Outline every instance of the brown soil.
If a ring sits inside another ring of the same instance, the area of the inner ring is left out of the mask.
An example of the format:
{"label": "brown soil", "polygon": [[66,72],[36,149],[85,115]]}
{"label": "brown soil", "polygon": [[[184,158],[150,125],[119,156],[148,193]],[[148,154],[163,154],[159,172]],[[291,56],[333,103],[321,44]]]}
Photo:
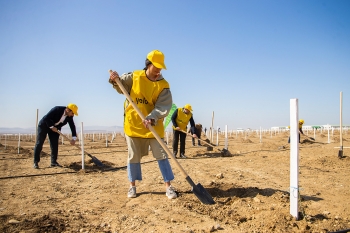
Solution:
{"label": "brown soil", "polygon": [[[5,150],[4,141],[0,146],[0,232],[332,232],[350,228],[350,189],[349,172],[350,162],[349,149],[344,149],[344,158],[338,159],[339,143],[332,139],[330,144],[326,143],[328,139],[316,134],[316,142],[303,138],[299,148],[300,219],[296,220],[290,214],[289,198],[290,166],[290,153],[287,134],[263,135],[262,140],[254,134],[248,135],[230,135],[228,153],[223,153],[224,137],[220,137],[219,145],[208,151],[206,147],[193,146],[189,137],[187,138],[186,159],[177,160],[195,183],[200,182],[217,203],[210,205],[203,204],[191,190],[191,186],[174,162],[170,159],[176,177],[172,183],[178,194],[178,199],[169,200],[165,195],[165,189],[158,166],[151,155],[144,157],[142,163],[143,181],[137,183],[137,198],[128,199],[126,195],[129,185],[126,172],[127,149],[124,138],[119,134],[107,148],[105,140],[96,141],[86,140],[84,147],[86,151],[100,160],[106,166],[100,169],[86,155],[84,171],[82,170],[81,151],[67,144],[60,145],[58,162],[65,167],[50,168],[50,150],[47,142],[45,144],[39,169],[33,169],[33,142],[22,141],[19,155],[16,140],[8,140]],[[348,146],[350,135],[344,134],[344,147]],[[169,146],[171,150],[171,140]]]}

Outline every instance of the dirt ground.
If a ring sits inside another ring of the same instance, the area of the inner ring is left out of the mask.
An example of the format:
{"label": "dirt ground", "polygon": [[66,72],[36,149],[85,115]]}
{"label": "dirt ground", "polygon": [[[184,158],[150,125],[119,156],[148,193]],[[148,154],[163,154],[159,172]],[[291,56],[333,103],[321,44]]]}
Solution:
{"label": "dirt ground", "polygon": [[[170,161],[176,178],[172,183],[178,194],[178,198],[170,200],[165,196],[165,187],[157,163],[150,154],[142,159],[143,182],[137,182],[137,198],[127,198],[129,183],[127,179],[126,167],[127,149],[125,140],[120,133],[111,143],[111,136],[107,148],[105,139],[94,141],[90,138],[85,139],[84,146],[86,151],[100,160],[106,167],[98,168],[87,155],[85,160],[85,170],[81,169],[82,162],[81,151],[65,142],[59,146],[58,160],[64,167],[50,168],[49,143],[45,143],[39,169],[33,169],[33,142],[26,138],[22,138],[19,155],[17,140],[0,140],[0,232],[176,232],[334,232],[350,228],[350,169],[350,149],[344,148],[344,159],[338,159],[339,135],[334,134],[328,144],[327,134],[317,133],[315,142],[302,138],[299,149],[299,169],[300,219],[297,220],[290,215],[289,191],[290,183],[290,154],[287,131],[273,135],[266,133],[261,138],[254,132],[247,135],[229,135],[227,155],[220,152],[224,147],[224,135],[220,135],[219,144],[210,151],[204,146],[193,146],[188,136],[186,143],[186,159],[177,159],[194,183],[201,183],[213,198],[216,204],[208,205],[201,203],[172,159]],[[346,131],[343,136],[344,147],[350,147],[350,133]],[[171,138],[168,144],[171,151]]]}

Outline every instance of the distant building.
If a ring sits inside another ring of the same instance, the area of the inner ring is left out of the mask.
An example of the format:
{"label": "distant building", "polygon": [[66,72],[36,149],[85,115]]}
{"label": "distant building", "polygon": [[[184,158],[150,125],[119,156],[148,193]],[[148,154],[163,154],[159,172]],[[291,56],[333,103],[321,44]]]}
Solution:
{"label": "distant building", "polygon": [[271,127],[271,130],[274,131],[279,131],[277,132],[282,131],[289,130],[288,126],[279,126],[277,127]]}

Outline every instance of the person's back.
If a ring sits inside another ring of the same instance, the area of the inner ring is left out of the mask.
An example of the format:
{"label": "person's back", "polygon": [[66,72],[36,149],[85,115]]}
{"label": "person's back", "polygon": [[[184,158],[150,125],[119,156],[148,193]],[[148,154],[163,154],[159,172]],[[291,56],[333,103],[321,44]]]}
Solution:
{"label": "person's back", "polygon": [[[198,140],[198,146],[201,146],[200,140],[202,132],[202,125],[200,124],[195,124],[196,133]],[[192,140],[193,145],[195,145],[195,140],[193,137]]]}
{"label": "person's back", "polygon": [[199,138],[202,132],[202,125],[200,124],[196,124],[195,126],[197,133],[197,135]]}

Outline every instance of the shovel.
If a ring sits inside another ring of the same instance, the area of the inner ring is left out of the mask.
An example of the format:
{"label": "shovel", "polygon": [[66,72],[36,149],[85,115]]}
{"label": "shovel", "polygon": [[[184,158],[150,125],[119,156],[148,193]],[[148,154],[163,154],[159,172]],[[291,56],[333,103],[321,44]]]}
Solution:
{"label": "shovel", "polygon": [[[215,202],[209,193],[205,190],[203,186],[199,183],[196,185],[195,184],[179,163],[174,156],[165,143],[160,137],[151,125],[149,125],[148,129],[150,130],[156,139],[169,156],[173,159],[176,165],[180,170],[185,177],[186,181],[192,186],[192,191],[203,204],[215,204]],[[133,101],[128,93],[120,81],[118,77],[115,81],[118,85],[125,96],[143,121],[145,120],[145,116],[143,114],[137,106]],[[114,71],[110,70],[109,71],[110,74]]]}
{"label": "shovel", "polygon": [[[85,151],[83,152],[85,153],[92,159],[93,163],[100,167],[103,167],[104,165],[103,163],[94,156],[93,156]],[[57,131],[59,134],[67,140],[69,141],[71,140],[59,131]],[[81,150],[81,147],[77,145],[73,145],[76,147]]]}
{"label": "shovel", "polygon": [[[224,157],[225,156],[231,155],[231,153],[226,149],[225,148],[221,150],[217,148],[221,153]],[[209,146],[209,149],[210,147],[212,151],[213,146],[214,145],[212,145],[201,139],[200,139],[197,137],[196,139],[200,140],[200,141]],[[195,137],[191,135],[192,134],[186,132],[182,130],[177,130],[180,131],[194,138],[195,138]]]}

